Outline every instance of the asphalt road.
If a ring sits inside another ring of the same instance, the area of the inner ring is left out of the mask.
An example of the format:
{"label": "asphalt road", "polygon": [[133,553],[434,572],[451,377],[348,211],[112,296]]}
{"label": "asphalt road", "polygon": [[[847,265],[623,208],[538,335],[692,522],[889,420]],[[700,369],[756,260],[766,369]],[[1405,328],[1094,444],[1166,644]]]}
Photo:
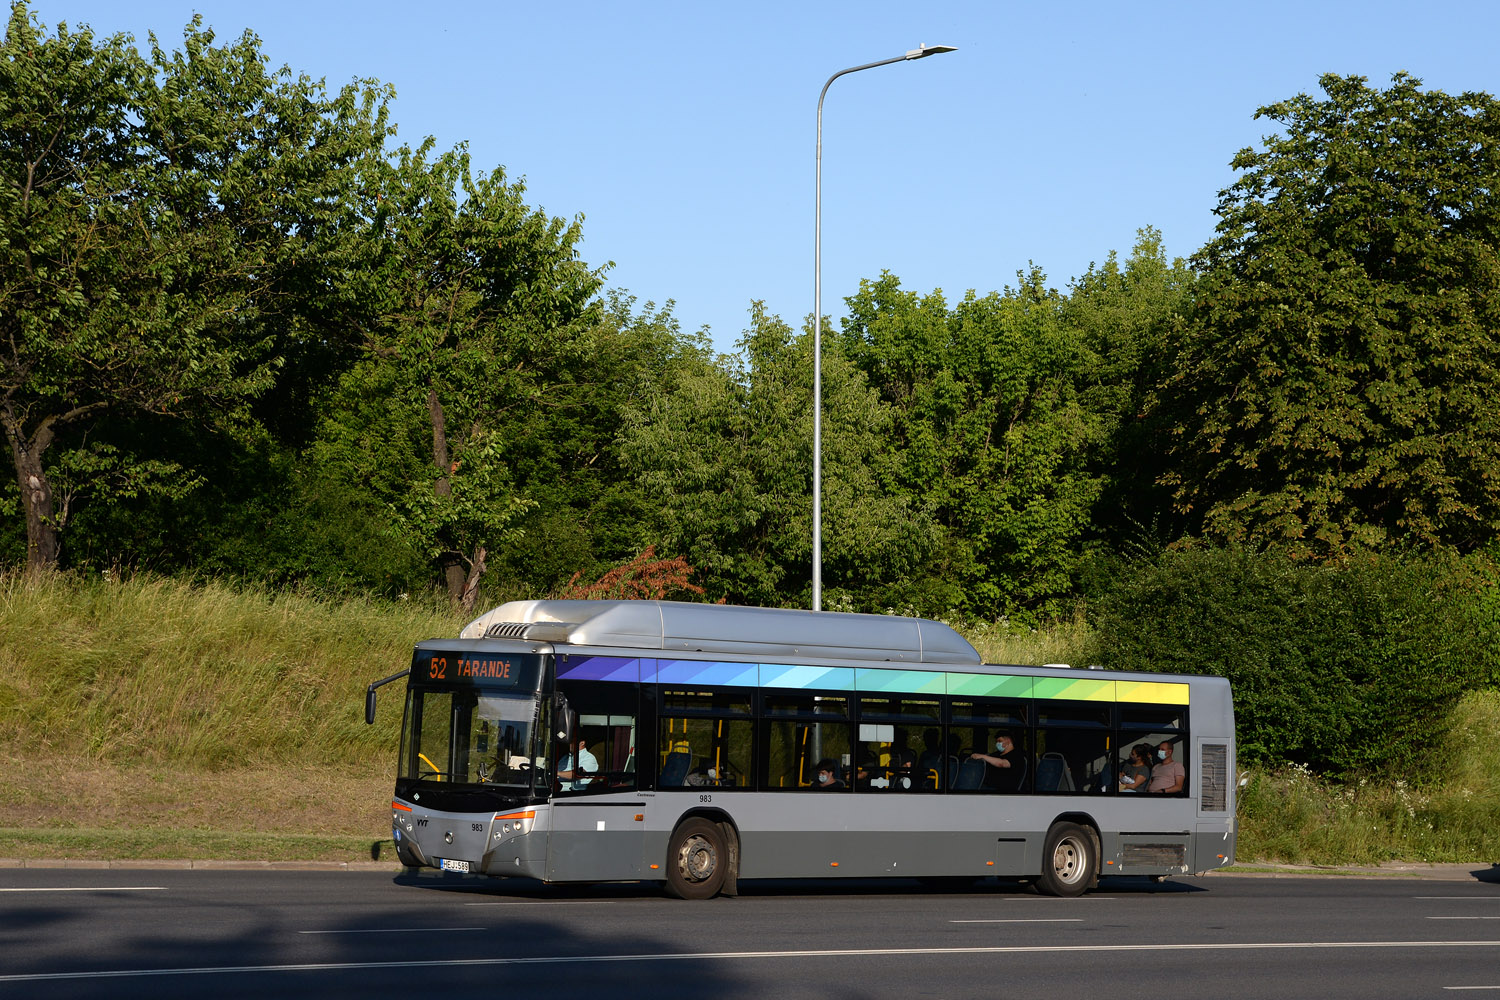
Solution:
{"label": "asphalt road", "polygon": [[0,869],[0,997],[286,997],[458,996],[872,998],[876,997],[1323,998],[1398,998],[1500,995],[1500,886],[1489,873],[1463,880],[1213,877],[1170,881],[1114,880],[1078,900],[1047,899],[1017,885],[929,886],[906,882],[745,883],[740,898],[683,903],[635,884],[577,888],[425,874],[413,877],[375,871],[160,871]]}

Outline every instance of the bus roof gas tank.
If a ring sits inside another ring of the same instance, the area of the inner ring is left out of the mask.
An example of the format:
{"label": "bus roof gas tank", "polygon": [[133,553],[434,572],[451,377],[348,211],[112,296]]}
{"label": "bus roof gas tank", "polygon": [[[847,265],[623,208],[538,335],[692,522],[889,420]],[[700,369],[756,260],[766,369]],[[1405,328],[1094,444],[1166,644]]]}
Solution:
{"label": "bus roof gas tank", "polygon": [[864,659],[914,663],[980,664],[981,658],[972,645],[948,625],[932,620],[891,616],[658,601],[603,601],[538,600],[505,603],[468,624],[460,638],[504,637],[596,647],[624,647],[667,651]]}

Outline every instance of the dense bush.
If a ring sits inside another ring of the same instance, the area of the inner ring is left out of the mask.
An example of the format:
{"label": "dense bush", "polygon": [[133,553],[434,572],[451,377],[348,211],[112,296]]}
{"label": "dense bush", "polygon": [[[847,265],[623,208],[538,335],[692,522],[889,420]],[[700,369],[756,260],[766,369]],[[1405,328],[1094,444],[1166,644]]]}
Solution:
{"label": "dense bush", "polygon": [[1440,745],[1452,705],[1465,691],[1494,686],[1499,679],[1500,622],[1494,612],[1491,564],[1478,559],[1371,557],[1336,566],[1312,566],[1272,553],[1227,549],[1172,551],[1125,572],[1096,606],[1096,636],[1104,665],[1124,669],[1223,674],[1234,684],[1241,762],[1262,765],[1304,765],[1332,777],[1372,771],[1420,777],[1433,747]]}

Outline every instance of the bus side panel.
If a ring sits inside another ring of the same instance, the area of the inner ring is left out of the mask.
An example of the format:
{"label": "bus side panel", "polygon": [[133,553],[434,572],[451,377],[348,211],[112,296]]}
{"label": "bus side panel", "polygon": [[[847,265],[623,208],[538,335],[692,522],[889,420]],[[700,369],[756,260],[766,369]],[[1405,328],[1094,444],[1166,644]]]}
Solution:
{"label": "bus side panel", "polygon": [[[1022,829],[1018,799],[1002,810],[1001,800],[990,800],[983,809],[975,809],[976,799],[812,793],[784,794],[760,793],[737,804],[728,796],[716,803],[740,830],[740,878],[839,877],[910,877],[1011,875],[1024,874],[1030,857],[1039,856],[1043,831]],[[693,805],[685,795],[679,811],[665,794],[655,804],[658,816],[679,816]],[[653,831],[650,854],[665,857],[668,842]]]}
{"label": "bus side panel", "polygon": [[643,878],[643,861],[646,839],[644,822],[636,818],[646,811],[642,801],[602,801],[596,798],[554,800],[551,809],[552,827],[548,840],[546,880],[559,882],[632,880]]}

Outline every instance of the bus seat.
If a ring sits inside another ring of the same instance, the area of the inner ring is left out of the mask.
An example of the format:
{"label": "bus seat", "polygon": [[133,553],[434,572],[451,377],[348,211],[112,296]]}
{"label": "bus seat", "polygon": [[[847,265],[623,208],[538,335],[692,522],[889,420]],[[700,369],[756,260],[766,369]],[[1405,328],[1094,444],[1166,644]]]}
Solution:
{"label": "bus seat", "polygon": [[1042,755],[1037,764],[1035,791],[1040,792],[1067,791],[1074,789],[1065,758],[1060,753],[1050,752]]}
{"label": "bus seat", "polygon": [[691,766],[691,754],[675,750],[667,755],[658,783],[658,787],[681,787],[685,784],[686,778]]}
{"label": "bus seat", "polygon": [[986,764],[983,760],[973,759],[966,759],[960,764],[952,786],[953,790],[975,790],[982,787],[985,773]]}

